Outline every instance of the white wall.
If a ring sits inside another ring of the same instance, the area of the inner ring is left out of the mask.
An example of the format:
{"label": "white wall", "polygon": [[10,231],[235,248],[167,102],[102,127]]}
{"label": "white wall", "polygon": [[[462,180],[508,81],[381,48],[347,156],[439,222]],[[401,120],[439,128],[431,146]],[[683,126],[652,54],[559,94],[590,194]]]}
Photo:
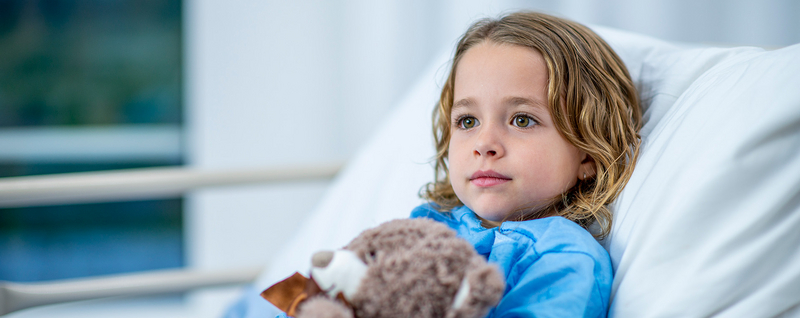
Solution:
{"label": "white wall", "polygon": [[[351,157],[437,52],[452,49],[458,37],[474,19],[524,7],[556,14],[583,22],[621,28],[675,41],[780,46],[800,42],[799,2],[791,0],[753,1],[700,1],[570,0],[510,1],[452,0],[430,1],[285,1],[242,0],[236,1],[186,0],[185,19],[187,153],[189,164],[200,167],[254,166],[342,160]],[[190,265],[201,267],[239,266],[264,263],[320,198],[328,182],[317,182],[201,191],[187,198],[187,240]]]}

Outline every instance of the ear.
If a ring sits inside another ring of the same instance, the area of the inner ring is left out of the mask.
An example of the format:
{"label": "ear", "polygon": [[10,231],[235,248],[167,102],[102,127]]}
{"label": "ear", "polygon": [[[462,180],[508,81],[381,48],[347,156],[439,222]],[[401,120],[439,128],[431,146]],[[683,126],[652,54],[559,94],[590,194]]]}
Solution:
{"label": "ear", "polygon": [[463,295],[455,296],[460,299],[454,302],[459,305],[449,309],[444,317],[449,318],[474,318],[484,317],[490,309],[498,303],[505,289],[505,283],[496,265],[489,264],[480,256],[476,255],[472,260],[468,268],[462,283],[462,287],[459,293]]}
{"label": "ear", "polygon": [[594,178],[596,174],[596,164],[594,159],[588,154],[580,150],[580,155],[581,161],[577,173],[577,178],[581,181]]}

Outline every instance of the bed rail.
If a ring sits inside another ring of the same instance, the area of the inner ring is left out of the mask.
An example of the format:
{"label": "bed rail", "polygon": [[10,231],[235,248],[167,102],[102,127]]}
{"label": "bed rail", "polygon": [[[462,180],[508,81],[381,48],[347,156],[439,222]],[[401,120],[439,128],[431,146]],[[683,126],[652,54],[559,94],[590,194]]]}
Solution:
{"label": "bed rail", "polygon": [[[212,187],[283,182],[293,182],[332,178],[341,170],[343,163],[333,163],[258,168],[206,170],[186,167],[151,168],[35,176],[0,178],[0,208],[93,202],[104,202],[131,199],[148,199],[175,196],[190,190]],[[64,302],[121,296],[134,296],[181,292],[204,287],[244,284],[253,281],[263,267],[219,270],[215,271],[188,269],[163,270],[140,273],[33,283],[22,283],[0,282],[0,315],[31,307]]]}
{"label": "bed rail", "polygon": [[240,169],[226,169],[212,170],[184,167],[145,168],[95,172],[71,173],[51,175],[0,178],[0,208],[93,202],[103,202],[130,199],[145,199],[175,196],[190,190],[209,187],[322,179],[333,178],[344,164],[336,162],[322,164]]}
{"label": "bed rail", "polygon": [[0,316],[19,310],[36,306],[66,302],[110,297],[152,295],[184,292],[199,288],[245,284],[253,281],[264,267],[259,266],[238,269],[213,271],[184,269],[151,271],[142,273],[104,276],[92,278],[87,278],[31,283],[22,283],[0,282]]}

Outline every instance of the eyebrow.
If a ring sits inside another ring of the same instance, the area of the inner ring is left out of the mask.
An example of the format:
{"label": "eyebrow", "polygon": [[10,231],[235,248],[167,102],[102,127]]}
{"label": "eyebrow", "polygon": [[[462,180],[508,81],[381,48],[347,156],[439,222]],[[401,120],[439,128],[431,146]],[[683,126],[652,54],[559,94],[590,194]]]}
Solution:
{"label": "eyebrow", "polygon": [[464,98],[466,99],[462,99],[455,102],[451,108],[451,112],[456,109],[462,107],[467,107],[475,104],[474,100],[471,98]]}
{"label": "eyebrow", "polygon": [[[513,107],[524,105],[528,105],[535,108],[542,108],[546,111],[548,109],[547,104],[540,101],[524,97],[515,96],[517,97],[509,97],[504,100],[502,104]],[[451,112],[457,109],[457,108],[473,106],[476,102],[471,98],[465,98],[455,102],[451,108]]]}
{"label": "eyebrow", "polygon": [[534,107],[540,107],[546,110],[548,109],[547,104],[540,101],[523,97],[509,97],[504,100],[502,104],[513,106],[528,105]]}

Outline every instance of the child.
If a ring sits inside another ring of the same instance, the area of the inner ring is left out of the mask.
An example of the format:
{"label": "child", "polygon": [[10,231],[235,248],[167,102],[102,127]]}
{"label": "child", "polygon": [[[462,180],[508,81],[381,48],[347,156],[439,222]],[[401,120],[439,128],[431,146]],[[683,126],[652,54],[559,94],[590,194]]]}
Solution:
{"label": "child", "polygon": [[[631,175],[638,153],[641,116],[635,89],[622,62],[606,43],[590,30],[576,23],[538,13],[517,12],[495,20],[481,20],[470,27],[458,43],[450,73],[434,113],[434,133],[437,151],[435,180],[425,190],[423,196],[432,202],[415,208],[411,217],[428,217],[447,224],[475,246],[477,251],[499,266],[506,278],[506,291],[500,302],[488,315],[495,317],[606,317],[612,278],[611,264],[607,253],[587,230],[592,226],[598,238],[607,235],[611,225],[611,214],[606,206],[615,199]],[[257,291],[249,293],[229,309],[226,317],[266,317],[270,309]]]}
{"label": "child", "polygon": [[531,12],[518,12],[493,20],[481,20],[471,26],[458,43],[449,76],[434,114],[434,134],[437,149],[435,181],[428,185],[422,196],[433,202],[414,209],[411,217],[427,217],[446,223],[474,245],[478,252],[499,266],[507,281],[506,293],[489,316],[605,317],[613,275],[609,256],[588,231],[591,225],[597,237],[603,237],[610,232],[611,214],[607,207],[617,196],[631,175],[638,153],[641,115],[634,86],[622,61],[603,40],[586,27],[571,21]]}

